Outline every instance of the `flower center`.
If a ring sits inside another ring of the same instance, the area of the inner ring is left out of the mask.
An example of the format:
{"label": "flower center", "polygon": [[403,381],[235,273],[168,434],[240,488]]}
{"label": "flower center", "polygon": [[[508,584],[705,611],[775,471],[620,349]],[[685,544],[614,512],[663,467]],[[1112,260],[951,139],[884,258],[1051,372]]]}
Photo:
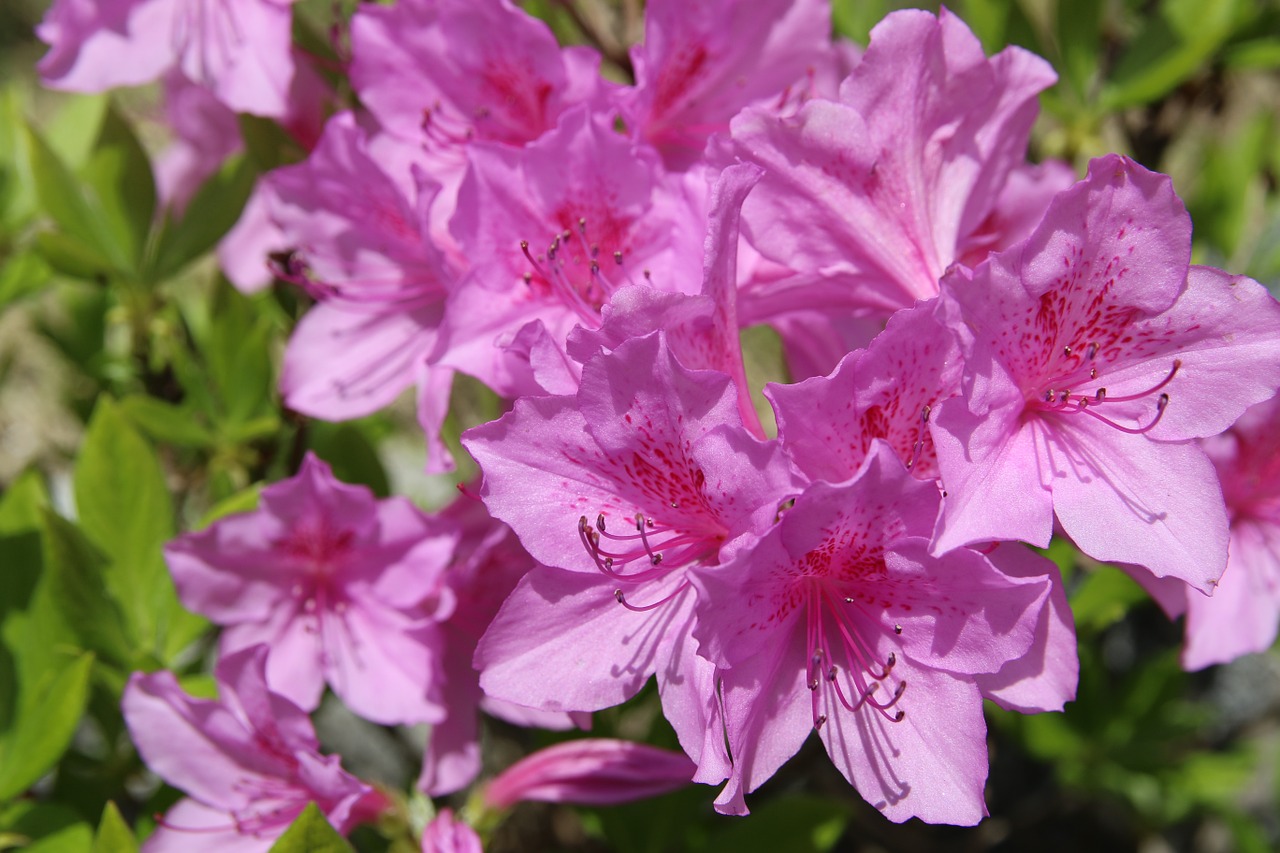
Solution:
{"label": "flower center", "polygon": [[[866,705],[892,722],[899,722],[905,718],[905,710],[896,707],[907,686],[905,679],[900,679],[889,689],[896,663],[896,654],[891,652],[882,662],[859,630],[859,623],[876,622],[865,611],[857,597],[840,597],[826,581],[813,579],[806,600],[806,644],[807,650],[806,683],[811,693],[812,720],[815,730],[820,730],[827,720],[827,714],[821,712],[822,694],[827,694],[828,704],[832,695],[847,711],[856,712]],[[894,625],[894,634],[901,634],[902,626]]]}
{"label": "flower center", "polygon": [[[1159,423],[1170,401],[1170,396],[1162,390],[1174,379],[1183,364],[1180,359],[1174,359],[1167,375],[1150,387],[1139,392],[1117,396],[1109,395],[1105,386],[1098,385],[1101,375],[1097,359],[1099,344],[1090,342],[1081,352],[1069,345],[1063,347],[1063,358],[1068,364],[1052,381],[1043,385],[1028,398],[1028,408],[1038,413],[1054,413],[1068,415],[1088,416],[1124,433],[1143,434],[1151,430]],[[1134,427],[1125,426],[1099,412],[1100,407],[1148,401],[1154,410],[1150,420],[1143,425]],[[1082,386],[1094,386],[1080,392],[1071,389]]]}
{"label": "flower center", "polygon": [[[635,283],[625,265],[623,229],[618,223],[609,221],[598,235],[590,231],[586,217],[578,217],[574,228],[565,228],[555,233],[544,252],[536,255],[527,239],[520,242],[521,251],[533,269],[524,273],[523,280],[529,289],[542,298],[557,299],[573,311],[591,328],[599,327],[601,306],[623,285]],[[651,275],[645,269],[644,277],[647,282]]]}

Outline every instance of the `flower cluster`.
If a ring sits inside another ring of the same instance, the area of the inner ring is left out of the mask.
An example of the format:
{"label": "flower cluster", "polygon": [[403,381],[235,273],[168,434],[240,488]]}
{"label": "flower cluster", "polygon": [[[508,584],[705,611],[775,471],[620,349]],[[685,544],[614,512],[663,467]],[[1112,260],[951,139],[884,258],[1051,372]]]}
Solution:
{"label": "flower cluster", "polygon": [[[898,11],[875,27],[865,51],[831,41],[827,3],[651,0],[625,85],[605,76],[591,47],[561,47],[545,25],[506,0],[412,0],[359,6],[350,24],[349,84],[360,107],[335,112],[308,134],[337,96],[289,48],[284,0],[57,2],[40,32],[53,47],[40,68],[53,85],[99,89],[178,69],[211,110],[257,112],[293,126],[310,155],[266,175],[220,253],[229,279],[246,292],[279,280],[314,299],[285,350],[280,389],[290,409],[331,421],[369,414],[414,387],[432,471],[453,467],[440,435],[456,374],[477,378],[507,402],[505,414],[462,437],[484,475],[476,494],[435,515],[336,481],[318,458],[262,493],[261,508],[175,540],[165,553],[184,604],[222,626],[219,705],[183,697],[167,675],[134,676],[124,706],[147,763],[191,794],[156,838],[196,826],[270,837],[313,798],[340,830],[374,810],[375,795],[318,754],[306,718],[327,685],[357,714],[381,724],[432,724],[420,787],[433,796],[464,789],[480,772],[477,709],[522,725],[568,728],[635,695],[651,677],[687,758],[638,759],[613,744],[522,766],[486,790],[503,808],[533,790],[594,780],[596,802],[643,796],[689,781],[724,785],[715,807],[731,814],[815,733],[849,784],[890,819],[972,824],[983,818],[987,757],[983,699],[1024,712],[1059,710],[1075,695],[1075,629],[1056,567],[1036,552],[1057,532],[1093,559],[1121,563],[1188,619],[1187,667],[1203,666],[1270,643],[1280,607],[1274,394],[1280,386],[1280,304],[1254,281],[1190,263],[1191,222],[1170,181],[1117,154],[1094,159],[1082,181],[1067,164],[1026,159],[1039,94],[1056,79],[1046,62],[1017,47],[990,56],[954,14]],[[769,384],[759,407],[747,380],[739,332],[765,323],[779,334],[794,384]],[[443,849],[469,849],[470,831],[444,811],[423,838]],[[144,44],[147,63],[110,61]]]}

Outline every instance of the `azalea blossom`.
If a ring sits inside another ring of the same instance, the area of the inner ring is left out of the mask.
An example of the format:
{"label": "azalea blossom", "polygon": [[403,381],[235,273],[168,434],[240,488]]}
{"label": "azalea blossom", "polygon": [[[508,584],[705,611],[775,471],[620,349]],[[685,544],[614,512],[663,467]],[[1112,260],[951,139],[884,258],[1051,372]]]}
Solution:
{"label": "azalea blossom", "polygon": [[122,710],[135,746],[150,769],[188,795],[166,813],[142,848],[149,853],[204,851],[247,853],[267,850],[311,801],[315,803],[339,832],[346,833],[359,823],[371,821],[391,805],[385,796],[341,769],[338,757],[322,755],[309,718],[300,707],[268,687],[265,674],[268,649],[260,644],[222,657],[215,672],[220,697],[216,700],[192,698],[181,690],[172,672],[134,673],[124,691]]}
{"label": "azalea blossom", "polygon": [[576,396],[523,398],[500,420],[468,431],[463,441],[485,473],[481,496],[493,514],[509,523],[533,557],[549,567],[527,574],[505,604],[476,652],[482,686],[489,695],[557,710],[594,710],[615,705],[632,696],[656,671],[665,710],[688,754],[702,765],[701,778],[718,781],[726,771],[712,667],[697,655],[688,635],[695,600],[686,572],[691,566],[717,562],[728,544],[748,540],[772,524],[778,505],[796,491],[796,482],[775,443],[756,440],[741,424],[734,385],[725,373],[685,370],[657,333],[630,341],[586,364]]}
{"label": "azalea blossom", "polygon": [[511,765],[486,785],[483,791],[483,800],[490,808],[505,809],[524,801],[565,802],[586,805],[611,805],[655,796],[689,784],[696,768],[685,755],[645,744],[611,739],[589,738],[560,743],[540,750]]}
{"label": "azalea blossom", "polygon": [[623,119],[632,134],[657,148],[670,168],[685,169],[698,161],[708,138],[715,132],[727,130],[730,118],[753,102],[766,101],[785,104],[789,86],[815,71],[815,60],[829,57],[830,10],[828,0],[716,0],[691,4],[677,0],[653,0],[646,5],[644,39],[630,50],[637,83],[617,93]]}
{"label": "azalea blossom", "polygon": [[224,627],[220,642],[223,656],[260,643],[267,644],[266,674],[270,688],[309,711],[317,706],[326,683],[360,716],[386,724],[440,721],[444,715],[437,692],[439,618],[447,614],[440,600],[431,600],[458,537],[448,524],[422,515],[406,498],[377,501],[367,488],[338,482],[325,463],[308,453],[297,476],[263,489],[258,511],[227,517],[198,532],[185,535],[167,545],[164,553],[183,603]]}
{"label": "azalea blossom", "polygon": [[792,115],[779,117],[765,110],[746,110],[733,120],[729,154],[764,167],[767,174],[743,206],[744,231],[753,247],[777,266],[744,282],[744,313],[757,320],[803,309],[871,313],[881,317],[938,293],[938,281],[948,266],[993,241],[992,218],[1007,180],[1024,162],[1026,142],[1037,111],[1036,96],[1056,79],[1046,62],[1014,46],[988,60],[975,36],[953,15],[910,10],[890,14],[874,28],[866,53],[841,85],[839,100],[811,99]]}
{"label": "azalea blossom", "polygon": [[573,391],[577,368],[563,354],[566,337],[574,325],[598,326],[601,308],[617,290],[628,284],[644,284],[666,291],[697,293],[702,284],[703,238],[706,231],[705,180],[698,176],[667,176],[653,151],[614,132],[599,116],[580,106],[564,114],[555,130],[520,149],[476,142],[468,150],[469,168],[462,183],[450,228],[456,242],[473,266],[450,296],[447,347],[441,362],[477,377],[503,395]]}
{"label": "azalea blossom", "polygon": [[56,0],[36,32],[51,48],[38,65],[44,83],[51,87],[87,93],[150,82],[174,67],[212,93],[232,110],[279,118],[289,111],[289,92],[295,70],[291,44],[291,0]]}
{"label": "azalea blossom", "polygon": [[446,711],[444,719],[432,725],[417,786],[434,797],[455,792],[472,782],[481,770],[479,715],[480,710],[514,725],[564,731],[576,724],[587,727],[590,717],[536,709],[484,695],[479,686],[479,673],[471,662],[481,637],[516,584],[535,564],[508,526],[490,516],[480,501],[468,497],[454,502],[440,513],[441,519],[459,533],[452,559],[439,576],[436,594],[449,614],[439,622],[440,700]]}
{"label": "azalea blossom", "polygon": [[1258,283],[1205,267],[1189,267],[1190,222],[1168,179],[1113,154],[1093,161],[1087,178],[1055,199],[1041,224],[1024,242],[991,257],[971,274],[953,270],[943,286],[966,355],[962,397],[942,402],[930,423],[946,496],[933,552],[994,539],[1014,539],[1047,546],[1055,518],[1080,549],[1097,559],[1136,564],[1208,591],[1225,569],[1228,533],[1226,513],[1212,465],[1194,440],[1226,429],[1249,405],[1271,397],[1280,383],[1280,305]]}
{"label": "azalea blossom", "polygon": [[725,716],[733,771],[715,806],[726,813],[746,814],[744,795],[766,781],[816,729],[834,763],[865,798],[895,822],[915,816],[930,822],[974,824],[985,814],[982,792],[988,766],[979,675],[997,673],[1030,650],[1053,570],[1003,572],[1005,560],[1048,562],[1008,545],[986,554],[964,548],[935,559],[927,551],[940,496],[933,484],[912,478],[891,449],[877,439],[856,476],[844,483],[812,483],[759,542],[718,566],[696,567],[690,575],[699,592],[694,633],[701,650],[720,666]]}
{"label": "azalea blossom", "polygon": [[1179,584],[1133,571],[1134,577],[1148,589],[1171,617],[1185,614],[1185,640],[1181,656],[1182,666],[1191,671],[1230,661],[1245,654],[1264,651],[1273,645],[1280,627],[1280,430],[1280,397],[1253,406],[1225,433],[1204,440],[1203,445],[1219,475],[1230,523],[1227,569],[1208,596]]}

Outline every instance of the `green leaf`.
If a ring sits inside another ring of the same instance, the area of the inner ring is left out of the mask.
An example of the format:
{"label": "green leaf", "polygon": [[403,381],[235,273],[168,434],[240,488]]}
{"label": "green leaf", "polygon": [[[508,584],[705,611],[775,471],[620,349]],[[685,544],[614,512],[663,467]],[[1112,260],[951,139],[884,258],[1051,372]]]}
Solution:
{"label": "green leaf", "polygon": [[367,486],[379,497],[387,497],[390,493],[390,485],[385,471],[373,445],[357,424],[351,423],[336,424],[316,421],[307,434],[309,447],[331,466],[336,477],[344,482],[355,483]]}
{"label": "green leaf", "polygon": [[97,653],[121,669],[131,669],[133,655],[124,617],[116,599],[109,594],[105,580],[106,560],[75,525],[47,509],[44,514],[43,535],[45,567],[52,597],[67,623],[84,648]]}
{"label": "green leaf", "polygon": [[162,546],[174,533],[172,506],[162,469],[151,447],[131,426],[114,402],[103,396],[94,409],[74,473],[74,489],[79,517],[85,533],[104,550],[111,562],[105,580],[116,601],[122,603],[131,635],[139,646],[167,663],[199,635],[207,623],[182,609],[163,559]]}
{"label": "green leaf", "polygon": [[214,443],[215,437],[211,431],[199,421],[196,414],[187,406],[179,406],[142,394],[135,394],[124,398],[119,402],[120,411],[135,425],[155,440],[178,446],[196,448],[208,447]]}
{"label": "green leaf", "polygon": [[93,829],[72,810],[66,806],[54,803],[38,803],[24,799],[0,807],[0,838],[8,837],[21,845],[22,853],[85,853],[92,843]]}
{"label": "green leaf", "polygon": [[161,281],[170,278],[193,260],[212,249],[238,219],[252,190],[258,173],[249,157],[238,156],[230,159],[202,185],[187,206],[183,216],[176,220],[167,218],[160,234],[153,272],[154,279]]}
{"label": "green leaf", "polygon": [[1139,585],[1121,570],[1110,566],[1102,566],[1086,576],[1069,599],[1078,630],[1099,631],[1123,618],[1130,607],[1148,597]]}
{"label": "green leaf", "polygon": [[89,158],[105,115],[110,107],[111,99],[108,94],[78,94],[67,98],[47,126],[47,137],[53,150],[72,170],[78,170]]}
{"label": "green leaf", "polygon": [[228,286],[219,288],[216,294],[212,317],[207,336],[202,343],[202,353],[222,402],[223,413],[228,424],[244,423],[276,410],[271,404],[275,386],[272,353],[274,328],[271,316],[260,308],[266,296],[251,300]]}
{"label": "green leaf", "polygon": [[109,231],[112,244],[118,246],[131,271],[139,269],[143,249],[150,231],[156,203],[156,189],[149,158],[128,124],[112,106],[104,116],[98,137],[82,171],[86,181],[94,192],[104,224]]}
{"label": "green leaf", "polygon": [[235,514],[249,512],[257,509],[263,484],[258,483],[219,502],[202,517],[199,527],[204,528],[222,518]]}
{"label": "green leaf", "polygon": [[65,164],[36,131],[28,125],[26,137],[28,160],[40,206],[61,228],[65,235],[80,244],[77,255],[93,261],[94,265],[104,269],[128,269],[129,259],[124,247],[117,243],[96,202],[87,195],[84,186],[74,177]]}
{"label": "green leaf", "polygon": [[268,119],[240,113],[239,118],[241,135],[244,141],[249,158],[260,171],[265,171],[302,160],[306,155],[305,150],[276,123]]}
{"label": "green leaf", "polygon": [[20,684],[20,703],[23,707],[12,727],[0,735],[0,800],[6,800],[24,792],[54,766],[69,744],[84,713],[88,700],[93,654],[83,654],[58,672],[47,672],[37,685]]}
{"label": "green leaf", "polygon": [[1059,51],[1061,56],[1060,71],[1064,79],[1082,102],[1086,101],[1099,71],[1099,53],[1101,45],[1100,25],[1103,5],[1102,0],[1074,0],[1065,3],[1060,1],[1057,5],[1057,30]]}
{"label": "green leaf", "polygon": [[132,830],[122,817],[114,802],[109,801],[104,809],[93,844],[91,853],[137,853],[139,848],[137,840]]}
{"label": "green leaf", "polygon": [[1232,34],[1239,0],[1169,0],[1159,6],[1159,12],[1145,19],[1144,27],[1126,49],[1102,91],[1101,106],[1105,111],[1114,111],[1156,100],[1190,77],[1215,54]]}
{"label": "green leaf", "polygon": [[314,803],[309,803],[300,815],[270,849],[270,853],[350,853],[353,849],[347,842],[332,826]]}
{"label": "green leaf", "polygon": [[796,853],[822,853],[833,848],[849,819],[849,810],[842,802],[803,795],[784,795],[753,811],[750,820],[736,821],[725,831],[717,835],[713,843],[714,849],[732,850],[738,853],[750,853],[783,850]]}
{"label": "green leaf", "polygon": [[48,284],[52,276],[52,270],[41,253],[27,249],[18,251],[6,258],[0,258],[0,311],[9,304],[38,292]]}

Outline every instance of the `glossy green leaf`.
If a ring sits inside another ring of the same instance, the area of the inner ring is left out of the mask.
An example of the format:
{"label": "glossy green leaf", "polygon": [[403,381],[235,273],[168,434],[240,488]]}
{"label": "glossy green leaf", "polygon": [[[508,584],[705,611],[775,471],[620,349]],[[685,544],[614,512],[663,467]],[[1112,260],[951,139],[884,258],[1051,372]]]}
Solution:
{"label": "glossy green leaf", "polygon": [[109,230],[110,238],[128,264],[127,269],[137,270],[151,226],[156,204],[156,189],[149,158],[130,126],[113,106],[106,111],[94,146],[81,172],[92,191],[105,227]]}
{"label": "glossy green leaf", "polygon": [[1061,77],[1076,94],[1079,101],[1083,102],[1087,100],[1099,71],[1100,53],[1103,46],[1101,37],[1100,24],[1104,0],[1072,0],[1072,2],[1058,2],[1057,7],[1057,23],[1058,47],[1061,60],[1058,70]]}
{"label": "glossy green leaf", "polygon": [[53,767],[66,749],[79,724],[88,700],[93,654],[83,654],[58,671],[46,672],[36,684],[19,684],[21,709],[12,727],[0,734],[0,800],[9,799],[25,791]]}
{"label": "glossy green leaf", "polygon": [[103,812],[92,847],[91,853],[137,853],[139,848],[137,840],[132,830],[124,820],[114,802],[108,802]]}
{"label": "glossy green leaf", "polygon": [[151,447],[132,426],[111,399],[101,397],[88,426],[74,474],[74,487],[78,514],[85,533],[102,548],[111,561],[105,580],[115,599],[123,606],[131,634],[140,647],[167,661],[203,632],[206,623],[181,607],[163,559],[162,545],[174,535],[173,509],[163,472]]}
{"label": "glossy green leaf", "polygon": [[348,843],[333,827],[314,803],[310,803],[286,831],[270,849],[270,853],[350,853],[353,849]]}

